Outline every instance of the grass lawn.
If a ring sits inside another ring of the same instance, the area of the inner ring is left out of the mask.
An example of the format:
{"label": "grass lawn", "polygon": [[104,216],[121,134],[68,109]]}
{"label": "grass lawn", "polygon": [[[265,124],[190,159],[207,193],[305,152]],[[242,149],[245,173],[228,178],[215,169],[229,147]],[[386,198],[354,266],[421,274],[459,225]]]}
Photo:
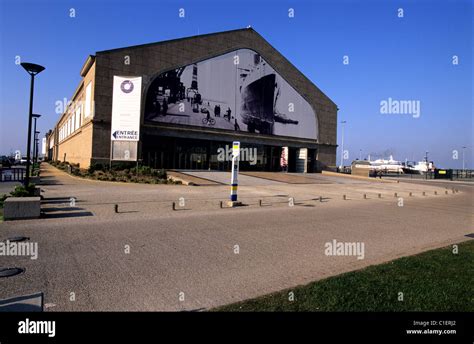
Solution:
{"label": "grass lawn", "polygon": [[[430,251],[414,256],[402,258],[381,265],[371,266],[364,269],[347,273],[283,291],[253,299],[213,309],[213,311],[470,311],[474,311],[474,239],[458,245],[459,254],[453,254],[453,246]],[[294,292],[294,301],[289,301],[289,292]],[[403,301],[398,300],[399,292],[403,292]]]}

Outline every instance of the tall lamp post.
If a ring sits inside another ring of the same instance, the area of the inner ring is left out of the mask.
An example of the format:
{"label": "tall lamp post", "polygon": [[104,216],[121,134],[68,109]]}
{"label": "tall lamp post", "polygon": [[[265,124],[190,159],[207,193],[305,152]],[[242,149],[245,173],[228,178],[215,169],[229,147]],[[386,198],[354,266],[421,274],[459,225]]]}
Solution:
{"label": "tall lamp post", "polygon": [[27,146],[27,153],[26,172],[24,184],[25,186],[29,186],[30,174],[30,162],[31,154],[30,156],[31,140],[31,130],[33,111],[33,103],[34,83],[34,79],[35,75],[43,71],[45,67],[35,64],[29,63],[21,63],[21,65],[27,72],[31,76],[30,93],[30,97],[29,114],[28,123]]}
{"label": "tall lamp post", "polygon": [[35,148],[34,163],[36,164],[38,159],[39,149],[39,136],[40,132],[39,131],[35,131],[35,136],[34,134],[35,140],[34,139]]}
{"label": "tall lamp post", "polygon": [[462,149],[462,169],[464,172],[465,168],[465,152],[466,146],[463,146]]}
{"label": "tall lamp post", "polygon": [[429,170],[428,154],[430,152],[426,151],[425,154],[425,162],[427,170],[425,176],[426,178],[424,179],[428,179],[428,171],[429,173],[428,168]]}
{"label": "tall lamp post", "polygon": [[341,145],[341,163],[340,165],[342,170],[343,166],[344,162],[343,163],[344,159],[344,126],[346,122],[347,121],[341,121],[342,126]]}
{"label": "tall lamp post", "polygon": [[37,153],[38,155],[37,148],[37,141],[36,134],[40,132],[38,132],[36,131],[37,125],[37,119],[41,117],[41,115],[37,114],[32,114],[32,116],[34,120],[34,126],[33,130],[34,134],[33,153],[33,160],[36,165],[37,161]]}

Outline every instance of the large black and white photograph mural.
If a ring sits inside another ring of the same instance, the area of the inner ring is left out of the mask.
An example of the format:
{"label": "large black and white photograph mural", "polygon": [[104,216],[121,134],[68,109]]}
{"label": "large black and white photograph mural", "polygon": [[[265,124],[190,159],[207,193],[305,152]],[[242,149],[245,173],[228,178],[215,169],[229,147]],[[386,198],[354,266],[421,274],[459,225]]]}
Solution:
{"label": "large black and white photograph mural", "polygon": [[147,92],[145,114],[146,121],[206,127],[263,134],[318,139],[317,120],[314,111],[305,99],[292,87],[256,52],[248,49],[240,49],[229,53],[162,73],[153,80]]}

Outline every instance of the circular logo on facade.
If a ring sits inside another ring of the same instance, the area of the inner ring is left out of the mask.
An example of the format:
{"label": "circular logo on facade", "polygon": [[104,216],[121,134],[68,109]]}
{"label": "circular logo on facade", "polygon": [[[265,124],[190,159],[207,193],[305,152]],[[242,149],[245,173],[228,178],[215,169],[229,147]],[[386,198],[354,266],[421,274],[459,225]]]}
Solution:
{"label": "circular logo on facade", "polygon": [[121,90],[125,93],[129,93],[133,91],[134,87],[133,83],[129,80],[126,80],[121,83]]}

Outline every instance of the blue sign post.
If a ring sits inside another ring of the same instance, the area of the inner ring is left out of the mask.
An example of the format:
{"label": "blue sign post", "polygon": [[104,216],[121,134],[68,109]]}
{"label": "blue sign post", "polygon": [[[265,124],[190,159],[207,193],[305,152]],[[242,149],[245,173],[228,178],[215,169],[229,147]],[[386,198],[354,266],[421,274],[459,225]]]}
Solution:
{"label": "blue sign post", "polygon": [[239,164],[240,146],[240,142],[236,141],[234,141],[232,147],[233,147],[232,152],[232,163],[231,180],[231,184],[230,205],[233,206],[238,205],[237,199],[238,199],[237,193],[238,187],[238,180]]}

